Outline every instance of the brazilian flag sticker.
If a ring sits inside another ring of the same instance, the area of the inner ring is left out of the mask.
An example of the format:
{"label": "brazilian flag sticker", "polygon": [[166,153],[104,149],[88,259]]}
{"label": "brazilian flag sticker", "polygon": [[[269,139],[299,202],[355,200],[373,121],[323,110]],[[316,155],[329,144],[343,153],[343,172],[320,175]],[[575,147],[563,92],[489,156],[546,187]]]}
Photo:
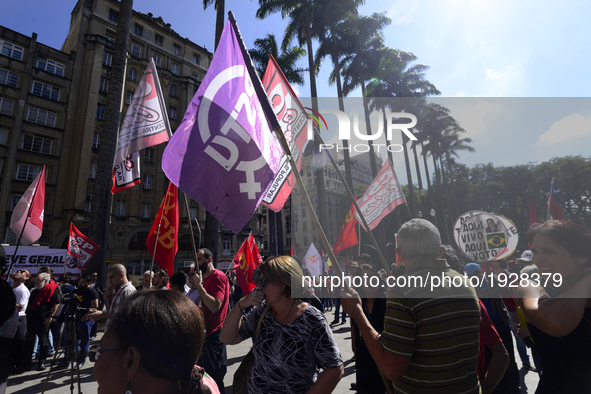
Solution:
{"label": "brazilian flag sticker", "polygon": [[495,249],[505,247],[507,246],[506,237],[505,239],[505,234],[501,232],[502,233],[497,233],[487,234],[487,237],[488,249]]}

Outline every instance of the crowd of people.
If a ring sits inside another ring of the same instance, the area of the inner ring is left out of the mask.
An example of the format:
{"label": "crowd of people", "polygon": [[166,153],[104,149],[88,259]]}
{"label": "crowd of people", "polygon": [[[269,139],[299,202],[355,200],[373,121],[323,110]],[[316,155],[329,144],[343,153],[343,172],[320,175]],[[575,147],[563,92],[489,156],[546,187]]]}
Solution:
{"label": "crowd of people", "polygon": [[[49,354],[65,347],[59,366],[84,366],[97,321],[107,319],[106,331],[95,354],[94,373],[101,393],[223,393],[230,347],[243,341],[252,342],[252,355],[246,371],[244,386],[232,392],[265,393],[332,393],[344,374],[344,363],[332,331],[350,316],[351,342],[355,364],[355,380],[351,388],[360,393],[422,392],[463,393],[517,393],[522,390],[516,355],[524,369],[541,375],[536,393],[578,393],[591,392],[591,275],[587,274],[591,259],[591,230],[566,221],[551,221],[531,227],[527,235],[531,249],[518,254],[518,259],[476,263],[461,259],[452,247],[442,245],[438,229],[427,220],[413,218],[398,230],[396,253],[403,262],[387,272],[379,267],[364,253],[348,265],[346,275],[372,278],[373,286],[343,288],[340,294],[325,293],[326,289],[312,289],[303,297],[294,297],[292,283],[300,283],[304,273],[296,257],[276,256],[264,260],[253,277],[257,287],[245,296],[232,271],[225,273],[214,267],[212,251],[199,248],[196,261],[188,271],[170,275],[164,270],[146,271],[137,289],[129,280],[124,265],[112,264],[107,271],[108,288],[101,289],[95,274],[83,273],[74,286],[66,275],[54,282],[49,267],[42,267],[33,280],[27,269],[12,274],[12,288],[2,281],[2,309],[0,316],[0,387],[5,389],[7,376],[30,369],[34,359],[37,370],[44,370]],[[450,279],[435,289],[412,285],[387,287],[388,276],[403,276],[427,279],[434,276]],[[500,286],[494,279],[511,273],[521,275],[516,286]],[[539,286],[533,279],[536,274],[560,275],[561,281]],[[454,278],[480,278],[479,286],[457,285]],[[334,307],[334,320],[330,323],[324,313]],[[72,330],[76,331],[77,342],[68,341]]]}

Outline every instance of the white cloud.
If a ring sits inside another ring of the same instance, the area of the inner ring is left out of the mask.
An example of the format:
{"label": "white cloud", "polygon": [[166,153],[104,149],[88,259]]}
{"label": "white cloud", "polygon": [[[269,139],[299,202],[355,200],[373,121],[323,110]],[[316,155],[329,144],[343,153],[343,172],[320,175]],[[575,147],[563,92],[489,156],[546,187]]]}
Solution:
{"label": "white cloud", "polygon": [[499,72],[493,69],[486,69],[485,71],[488,79],[495,79],[495,80],[499,79]]}
{"label": "white cloud", "polygon": [[542,134],[537,142],[538,145],[552,145],[557,143],[569,141],[574,142],[576,138],[591,134],[591,116],[585,117],[578,113],[575,113],[567,116],[553,123],[547,131],[543,134]]}

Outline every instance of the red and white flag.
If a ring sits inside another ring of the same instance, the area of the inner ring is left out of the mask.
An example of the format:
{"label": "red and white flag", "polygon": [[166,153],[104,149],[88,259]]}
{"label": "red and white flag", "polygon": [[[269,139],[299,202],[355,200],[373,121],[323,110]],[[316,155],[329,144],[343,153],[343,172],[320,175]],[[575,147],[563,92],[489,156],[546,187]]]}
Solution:
{"label": "red and white flag", "polygon": [[37,176],[33,182],[27,189],[15,207],[12,214],[10,227],[20,240],[21,245],[27,245],[31,244],[39,239],[42,233],[44,213],[45,185],[45,165],[43,169]]}
{"label": "red and white flag", "polygon": [[[389,160],[386,160],[386,163],[376,177],[367,188],[364,194],[357,202],[361,212],[367,221],[370,230],[372,230],[379,224],[381,220],[391,212],[398,206],[406,203],[404,194]],[[354,216],[361,222],[358,211]]]}
{"label": "red and white flag", "polygon": [[168,141],[171,135],[171,131],[164,100],[154,61],[150,58],[150,62],[134,94],[120,130],[113,165],[113,185],[112,190],[113,194],[131,187],[141,182],[139,166],[139,150]]}
{"label": "red and white flag", "polygon": [[554,178],[552,178],[550,192],[548,202],[548,220],[564,220],[564,215],[562,209],[559,204],[557,200],[556,194],[554,190]]}
{"label": "red and white flag", "polygon": [[241,246],[233,260],[233,264],[237,281],[246,296],[248,294],[256,287],[252,280],[252,272],[262,263],[262,259],[252,233],[250,233]]}
{"label": "red and white flag", "polygon": [[87,263],[98,250],[99,246],[76,228],[76,226],[71,223],[70,225],[69,240],[67,252],[70,262],[69,267],[82,269],[86,267]]}
{"label": "red and white flag", "polygon": [[174,273],[174,262],[178,247],[179,214],[178,199],[178,188],[170,181],[168,188],[146,241],[146,247],[149,253],[154,256],[155,261],[157,262],[161,269],[166,269],[170,273]]}

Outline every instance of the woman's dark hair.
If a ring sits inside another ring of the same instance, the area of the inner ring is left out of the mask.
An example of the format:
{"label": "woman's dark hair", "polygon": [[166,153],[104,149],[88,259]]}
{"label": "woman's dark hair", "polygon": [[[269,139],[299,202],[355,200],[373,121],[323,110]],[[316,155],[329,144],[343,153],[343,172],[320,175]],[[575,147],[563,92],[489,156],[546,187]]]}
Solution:
{"label": "woman's dark hair", "polygon": [[188,278],[185,272],[181,271],[180,271],[175,274],[171,276],[169,281],[171,285],[175,285],[176,286],[182,291],[184,290],[184,286],[188,283]]}
{"label": "woman's dark hair", "polygon": [[204,322],[202,314],[198,307],[190,299],[179,293],[168,291],[142,291],[134,294],[128,298],[121,311],[117,314],[110,327],[118,341],[119,346],[126,348],[132,346],[138,347],[141,357],[141,365],[152,375],[170,381],[179,381],[184,392],[194,392],[191,387],[194,379],[194,368],[202,347],[204,339]]}
{"label": "woman's dark hair", "polygon": [[533,243],[533,240],[536,235],[545,235],[551,238],[554,242],[563,247],[572,255],[581,258],[588,258],[587,264],[591,263],[591,231],[580,225],[571,222],[560,220],[551,220],[541,224],[533,224],[530,228],[527,234],[527,239],[529,243]]}
{"label": "woman's dark hair", "polygon": [[155,272],[155,275],[159,275],[163,280],[163,285],[169,283],[169,279],[168,270],[164,269],[160,269]]}

